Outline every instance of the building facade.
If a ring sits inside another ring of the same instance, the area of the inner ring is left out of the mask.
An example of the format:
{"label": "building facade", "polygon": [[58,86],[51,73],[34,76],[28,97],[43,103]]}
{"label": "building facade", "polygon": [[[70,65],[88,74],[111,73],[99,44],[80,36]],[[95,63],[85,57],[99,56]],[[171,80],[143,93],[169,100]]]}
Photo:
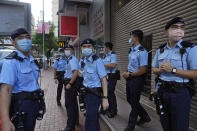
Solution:
{"label": "building facade", "polygon": [[[178,0],[170,0],[172,1],[164,0],[121,0],[111,0],[111,37],[111,41],[115,44],[114,49],[118,56],[118,67],[122,73],[127,69],[129,45],[128,41],[130,36],[130,31],[137,29],[141,29],[144,33],[144,39],[142,44],[149,52],[149,68],[144,91],[144,95],[148,95],[154,88],[154,82],[155,76],[151,74],[151,63],[157,49],[159,45],[163,44],[167,41],[167,37],[164,33],[165,29],[164,28],[167,22],[174,17],[178,16],[183,17],[186,23],[185,30],[185,35],[184,40],[186,40],[197,44],[197,1],[189,0],[186,1],[182,0],[176,1]],[[197,129],[197,110],[196,112],[197,106],[196,104],[197,100],[197,96],[193,97],[190,119],[192,119],[190,123],[192,128]],[[124,96],[125,94],[125,81],[123,78],[118,82],[117,89],[117,93],[118,93]]]}

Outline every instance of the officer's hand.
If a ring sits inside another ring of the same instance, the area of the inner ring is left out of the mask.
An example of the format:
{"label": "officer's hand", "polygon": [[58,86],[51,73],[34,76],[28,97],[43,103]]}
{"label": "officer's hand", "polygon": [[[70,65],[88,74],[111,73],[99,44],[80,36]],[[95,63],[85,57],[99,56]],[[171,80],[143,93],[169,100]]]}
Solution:
{"label": "officer's hand", "polygon": [[161,64],[160,67],[161,71],[170,72],[171,72],[173,68],[170,64],[171,63],[165,62]]}
{"label": "officer's hand", "polygon": [[129,72],[124,72],[122,76],[126,79],[129,77]]}
{"label": "officer's hand", "polygon": [[107,110],[109,106],[108,99],[102,99],[102,104],[103,110]]}
{"label": "officer's hand", "polygon": [[10,120],[8,121],[3,121],[2,119],[2,131],[15,131],[15,128],[13,124]]}
{"label": "officer's hand", "polygon": [[55,80],[55,84],[58,84],[58,80],[57,79],[53,79]]}
{"label": "officer's hand", "polygon": [[70,89],[71,87],[70,83],[69,85],[68,83],[66,86],[66,89]]}

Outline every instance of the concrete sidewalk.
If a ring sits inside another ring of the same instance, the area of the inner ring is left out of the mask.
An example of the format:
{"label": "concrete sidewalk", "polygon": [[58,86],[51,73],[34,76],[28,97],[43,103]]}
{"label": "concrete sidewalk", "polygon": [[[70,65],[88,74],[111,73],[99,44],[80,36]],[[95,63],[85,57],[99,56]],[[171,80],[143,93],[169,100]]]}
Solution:
{"label": "concrete sidewalk", "polygon": [[[131,108],[130,106],[125,99],[121,98],[118,94],[117,96],[118,111],[118,115],[117,116],[113,118],[109,118],[105,115],[101,115],[101,117],[107,124],[112,131],[124,131],[124,130],[127,125],[129,117],[129,114],[131,110]],[[151,122],[147,123],[140,127],[136,125],[135,130],[136,131],[162,131],[162,129],[160,123],[159,118],[153,108],[150,106],[148,105],[153,104],[153,103],[146,100],[147,98],[143,96],[141,98],[141,102],[146,110],[150,116],[151,118]]]}
{"label": "concrete sidewalk", "polygon": [[[56,99],[57,86],[54,82],[54,78],[53,73],[51,69],[46,70],[42,71],[41,78],[41,88],[44,89],[45,93],[46,110],[46,114],[44,116],[43,120],[39,121],[36,122],[36,126],[35,131],[59,131],[63,128],[66,127],[67,115],[66,110],[64,104],[64,89],[62,92],[62,97],[61,101],[62,105],[61,107],[57,106]],[[80,116],[79,121],[80,125],[78,126],[76,126],[76,130],[74,131],[84,131],[84,126],[85,118],[83,114],[83,113],[80,112]],[[103,131],[109,131],[109,129],[105,123],[101,120],[100,119],[100,123],[101,129]]]}

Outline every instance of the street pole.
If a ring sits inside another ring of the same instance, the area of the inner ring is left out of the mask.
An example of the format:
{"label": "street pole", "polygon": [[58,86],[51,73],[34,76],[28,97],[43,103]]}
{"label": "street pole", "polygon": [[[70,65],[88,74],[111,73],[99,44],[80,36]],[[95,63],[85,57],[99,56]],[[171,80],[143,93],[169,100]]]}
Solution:
{"label": "street pole", "polygon": [[42,25],[43,29],[42,28],[43,36],[43,69],[45,69],[45,62],[44,58],[45,54],[44,48],[45,34],[45,30],[44,17],[44,0],[43,1],[43,27]]}

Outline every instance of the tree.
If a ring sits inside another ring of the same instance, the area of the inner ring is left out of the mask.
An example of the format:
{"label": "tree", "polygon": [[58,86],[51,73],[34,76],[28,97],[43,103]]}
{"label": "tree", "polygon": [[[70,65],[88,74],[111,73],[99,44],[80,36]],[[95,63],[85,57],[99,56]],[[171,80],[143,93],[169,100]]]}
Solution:
{"label": "tree", "polygon": [[[49,34],[45,34],[45,43],[44,47],[45,49],[45,56],[47,56],[47,60],[51,55],[50,52],[52,49],[57,50],[58,48],[57,41],[57,37],[55,37],[54,32],[55,27],[53,23],[52,25],[50,22],[50,30]],[[39,31],[36,30],[34,34],[32,36],[32,42],[35,46],[34,47],[35,49],[41,51],[39,52],[43,52],[43,34],[36,33]]]}

